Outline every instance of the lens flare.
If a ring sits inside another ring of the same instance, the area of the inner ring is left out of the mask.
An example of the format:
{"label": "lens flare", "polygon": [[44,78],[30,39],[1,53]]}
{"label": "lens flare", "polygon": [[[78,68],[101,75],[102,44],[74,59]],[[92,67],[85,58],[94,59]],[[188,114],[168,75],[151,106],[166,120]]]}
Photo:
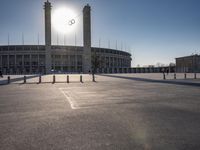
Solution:
{"label": "lens flare", "polygon": [[68,8],[60,8],[58,9],[57,9],[53,12],[52,17],[52,24],[55,30],[61,33],[69,33],[75,30],[77,25],[76,15],[74,11]]}

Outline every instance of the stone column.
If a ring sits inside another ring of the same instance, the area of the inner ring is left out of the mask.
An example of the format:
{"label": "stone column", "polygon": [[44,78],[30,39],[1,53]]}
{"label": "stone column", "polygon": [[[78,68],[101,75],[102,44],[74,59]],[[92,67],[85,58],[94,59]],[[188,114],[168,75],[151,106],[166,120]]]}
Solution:
{"label": "stone column", "polygon": [[47,0],[47,3],[46,1],[44,6],[45,12],[45,70],[46,74],[50,73],[51,71],[51,7],[52,9],[51,3]]}
{"label": "stone column", "polygon": [[75,52],[76,50],[75,55],[75,71],[78,72],[78,57],[77,48],[75,48]]}
{"label": "stone column", "polygon": [[51,7],[52,9],[51,3],[47,0],[47,3],[46,1],[44,6],[45,14],[45,45],[51,45]]}
{"label": "stone column", "polygon": [[61,70],[63,73],[64,69],[64,59],[62,54],[61,56]]}
{"label": "stone column", "polygon": [[83,60],[83,72],[85,73],[89,73],[87,72],[91,71],[92,67],[91,60],[91,12],[90,14],[91,10],[91,9],[89,5],[88,4],[84,7],[83,12],[83,42],[84,40],[83,45],[84,45]]}

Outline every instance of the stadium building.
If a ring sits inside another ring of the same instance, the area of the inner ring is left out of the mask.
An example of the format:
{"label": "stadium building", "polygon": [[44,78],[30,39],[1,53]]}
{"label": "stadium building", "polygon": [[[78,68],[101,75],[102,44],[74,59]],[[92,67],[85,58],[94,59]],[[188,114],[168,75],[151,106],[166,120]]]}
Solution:
{"label": "stadium building", "polygon": [[196,73],[200,72],[200,55],[194,54],[196,55],[187,56],[176,58],[176,72],[181,73]]}
{"label": "stadium building", "polygon": [[86,5],[83,9],[83,46],[60,46],[51,44],[51,11],[52,7],[50,2],[47,0],[44,5],[45,15],[45,45],[14,45],[0,46],[0,70],[5,74],[34,74],[38,73],[47,74],[52,72],[52,70],[62,72],[75,73],[79,73],[81,72],[86,73],[90,72],[94,70],[98,73],[122,73],[131,72],[131,54],[123,51],[112,49],[91,47],[91,9],[89,5]]}

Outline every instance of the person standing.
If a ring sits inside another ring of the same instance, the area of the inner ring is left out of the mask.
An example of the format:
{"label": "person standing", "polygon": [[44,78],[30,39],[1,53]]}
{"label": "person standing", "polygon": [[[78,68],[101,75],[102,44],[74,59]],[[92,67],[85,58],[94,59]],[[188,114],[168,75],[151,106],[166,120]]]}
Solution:
{"label": "person standing", "polygon": [[0,77],[3,78],[3,75],[1,70],[0,73]]}
{"label": "person standing", "polygon": [[167,71],[167,76],[169,73],[169,69],[165,70]]}

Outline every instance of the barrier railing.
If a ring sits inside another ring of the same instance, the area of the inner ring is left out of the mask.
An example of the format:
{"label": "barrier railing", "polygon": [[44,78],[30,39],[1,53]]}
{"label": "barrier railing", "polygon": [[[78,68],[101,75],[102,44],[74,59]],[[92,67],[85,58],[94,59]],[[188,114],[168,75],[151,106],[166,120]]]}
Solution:
{"label": "barrier railing", "polygon": [[[83,83],[83,80],[84,76],[82,74],[79,76],[79,80],[78,81],[78,77],[77,75],[73,76],[73,74],[71,79],[70,76],[71,75],[66,75],[65,79],[66,79],[65,81],[61,80],[63,77],[64,76],[59,77],[59,75],[57,76],[55,75],[47,77],[43,77],[43,80],[41,75],[36,76],[38,77],[34,77],[35,79],[33,80],[27,77],[27,75],[25,75],[21,77],[21,81],[16,82],[19,83],[27,84],[30,83],[35,83],[39,84],[44,83],[53,83],[51,84],[60,83],[69,83],[78,82]],[[87,77],[85,77],[85,79],[86,82],[89,81],[95,82],[95,75],[90,75]],[[11,81],[11,77],[9,75],[7,78],[7,84],[10,84],[12,81],[13,79],[13,82],[15,82],[13,78]],[[47,79],[45,81],[45,78],[48,78],[48,81],[46,81]],[[36,82],[35,80],[36,78]]]}
{"label": "barrier railing", "polygon": [[[170,79],[175,79],[173,80],[180,79],[199,79],[197,77],[197,73],[175,73],[174,72],[173,77],[171,76],[166,75],[166,73],[163,73],[163,77],[162,75],[163,79],[163,80]],[[178,74],[179,76],[176,75]]]}
{"label": "barrier railing", "polygon": [[[68,75],[70,74],[64,75],[57,75],[53,74],[55,75],[49,75],[45,76],[39,75],[32,77],[31,77],[27,75],[21,76],[19,79],[21,80],[15,80],[16,78],[12,76],[7,76],[7,80],[6,78],[2,83],[2,84],[19,83],[26,84],[31,83],[35,83],[39,84],[44,83],[53,83],[51,84],[60,83],[68,83],[81,82],[79,83],[88,82],[96,82],[96,80],[95,75],[90,75],[86,76],[81,74],[82,75]],[[168,73],[162,73],[162,78],[159,78],[159,73],[156,78],[156,79],[161,80],[161,79],[166,80],[186,80],[196,80],[200,78],[200,74],[196,73],[172,73],[166,74]],[[151,76],[147,76],[147,78],[151,78]]]}

